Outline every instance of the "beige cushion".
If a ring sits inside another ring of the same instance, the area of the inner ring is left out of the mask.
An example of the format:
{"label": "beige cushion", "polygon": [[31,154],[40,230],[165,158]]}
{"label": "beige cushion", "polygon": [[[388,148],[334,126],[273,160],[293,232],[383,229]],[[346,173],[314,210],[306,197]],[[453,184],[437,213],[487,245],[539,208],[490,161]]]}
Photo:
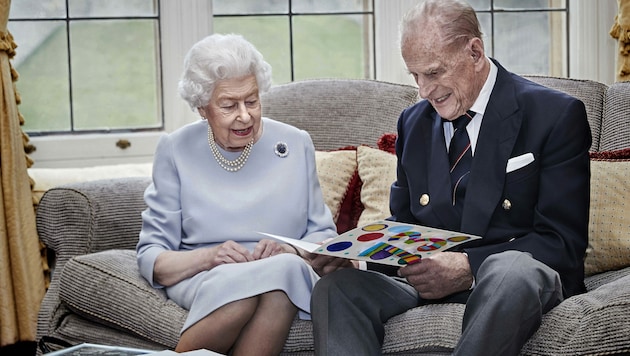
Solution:
{"label": "beige cushion", "polygon": [[589,230],[589,246],[585,263],[585,273],[590,275],[605,271],[617,269],[630,265],[630,208],[629,204],[630,200],[630,161],[605,161],[591,160],[591,196]]}
{"label": "beige cushion", "polygon": [[338,151],[316,151],[315,155],[316,159],[317,172],[325,202],[331,211],[335,222],[337,222],[342,202],[347,193],[353,175],[357,168],[356,155],[356,150],[340,150]]}
{"label": "beige cushion", "polygon": [[364,209],[360,216],[358,223],[359,226],[364,225],[373,221],[384,219],[391,216],[389,205],[390,189],[391,185],[396,179],[396,167],[397,159],[395,155],[384,151],[366,146],[359,146],[357,149],[357,160],[359,177],[363,183],[361,191],[361,202],[364,206]]}

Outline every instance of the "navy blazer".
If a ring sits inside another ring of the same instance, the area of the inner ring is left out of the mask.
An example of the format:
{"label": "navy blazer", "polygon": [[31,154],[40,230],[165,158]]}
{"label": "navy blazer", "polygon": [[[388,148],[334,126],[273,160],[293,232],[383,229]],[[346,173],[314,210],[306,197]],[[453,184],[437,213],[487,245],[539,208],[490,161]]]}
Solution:
{"label": "navy blazer", "polygon": [[[397,180],[391,187],[390,209],[394,220],[480,235],[483,239],[460,245],[468,255],[474,276],[485,258],[492,254],[508,250],[527,252],[559,273],[567,297],[584,291],[584,259],[588,241],[587,237],[589,216],[590,188],[589,149],[591,145],[591,136],[584,104],[579,100],[566,94],[542,86],[509,72],[493,60],[498,68],[498,74],[481,125],[472,164],[461,221],[451,204],[449,168],[442,123],[433,107],[425,100],[403,110],[398,122],[398,138],[396,144],[397,164]],[[509,173],[505,173],[508,159],[532,152],[535,161]]]}

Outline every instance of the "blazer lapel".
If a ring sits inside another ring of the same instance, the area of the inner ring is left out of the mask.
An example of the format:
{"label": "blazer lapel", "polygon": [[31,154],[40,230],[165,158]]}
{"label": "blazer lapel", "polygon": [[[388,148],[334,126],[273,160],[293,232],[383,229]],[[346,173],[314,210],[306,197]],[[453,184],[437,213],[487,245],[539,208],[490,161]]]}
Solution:
{"label": "blazer lapel", "polygon": [[522,121],[522,114],[518,106],[513,85],[508,72],[498,65],[499,70],[496,82],[483,118],[478,138],[471,170],[471,175],[468,182],[461,226],[462,231],[483,236],[487,230],[492,216],[502,197],[506,173],[506,165],[518,136]]}

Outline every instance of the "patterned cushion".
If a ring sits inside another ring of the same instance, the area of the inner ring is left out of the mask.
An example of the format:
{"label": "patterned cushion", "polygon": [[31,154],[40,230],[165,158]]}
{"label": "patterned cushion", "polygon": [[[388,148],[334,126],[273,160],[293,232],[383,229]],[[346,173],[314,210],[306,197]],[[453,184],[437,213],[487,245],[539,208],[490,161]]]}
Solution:
{"label": "patterned cushion", "polygon": [[362,180],[361,199],[364,209],[359,218],[358,225],[366,224],[372,221],[384,219],[390,216],[389,203],[390,189],[391,185],[396,179],[396,165],[397,159],[395,155],[381,150],[366,146],[358,146],[357,151],[358,172],[361,180]]}
{"label": "patterned cushion", "polygon": [[630,266],[630,210],[628,203],[630,196],[630,149],[601,152],[591,154],[591,196],[589,230],[589,245],[585,262],[585,273],[589,275]]}

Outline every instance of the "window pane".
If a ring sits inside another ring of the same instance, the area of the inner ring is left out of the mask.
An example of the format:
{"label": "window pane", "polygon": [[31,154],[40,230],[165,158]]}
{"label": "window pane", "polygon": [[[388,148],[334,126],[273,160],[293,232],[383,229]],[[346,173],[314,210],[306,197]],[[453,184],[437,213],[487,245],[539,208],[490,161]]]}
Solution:
{"label": "window pane", "polygon": [[330,0],[324,1],[302,0],[292,0],[292,12],[301,13],[321,13],[344,12],[355,12],[372,11],[372,0]]}
{"label": "window pane", "polygon": [[294,16],[294,70],[295,80],[322,77],[355,78],[373,78],[371,51],[372,37],[372,15],[323,15],[321,16]]}
{"label": "window pane", "polygon": [[566,75],[566,65],[564,64],[566,55],[566,43],[562,34],[566,26],[566,13],[532,12],[526,13],[509,13],[495,14],[495,57],[510,70],[519,74]]}
{"label": "window pane", "polygon": [[100,21],[72,21],[70,28],[73,107],[75,130],[136,128],[141,126],[158,127],[161,121],[158,106],[159,102],[158,68],[156,41],[157,35],[157,22],[153,20],[122,20]]}
{"label": "window pane", "polygon": [[485,10],[490,10],[491,8],[491,0],[469,0],[467,1],[476,11]]}
{"label": "window pane", "polygon": [[248,0],[213,0],[213,15],[232,15],[255,14],[284,14],[288,13],[289,0],[254,0],[256,1]]}
{"label": "window pane", "polygon": [[247,17],[215,17],[213,21],[213,25],[215,33],[236,33],[240,34],[253,44],[263,55],[265,59],[272,67],[273,83],[276,84],[286,83],[291,81],[291,62],[289,32],[289,21],[288,17],[282,16],[251,16]]}
{"label": "window pane", "polygon": [[65,0],[15,0],[11,2],[10,13],[10,19],[37,18],[46,18],[57,17],[55,18],[64,17],[65,19],[66,13]]}
{"label": "window pane", "polygon": [[529,0],[525,1],[521,0],[494,0],[494,9],[507,9],[511,10],[518,9],[551,9],[566,8],[565,0]]}
{"label": "window pane", "polygon": [[484,43],[485,52],[488,57],[493,57],[493,49],[492,26],[492,18],[491,14],[487,13],[476,13],[481,26],[482,36]]}
{"label": "window pane", "polygon": [[157,6],[153,0],[68,0],[69,17],[99,17],[122,16],[153,16],[157,14],[156,10]]}
{"label": "window pane", "polygon": [[18,45],[13,63],[19,74],[16,86],[22,100],[19,109],[25,119],[24,131],[57,131],[70,129],[70,107],[67,48],[65,22],[57,21],[46,21],[36,22],[22,21],[20,22],[10,22],[8,27]]}

